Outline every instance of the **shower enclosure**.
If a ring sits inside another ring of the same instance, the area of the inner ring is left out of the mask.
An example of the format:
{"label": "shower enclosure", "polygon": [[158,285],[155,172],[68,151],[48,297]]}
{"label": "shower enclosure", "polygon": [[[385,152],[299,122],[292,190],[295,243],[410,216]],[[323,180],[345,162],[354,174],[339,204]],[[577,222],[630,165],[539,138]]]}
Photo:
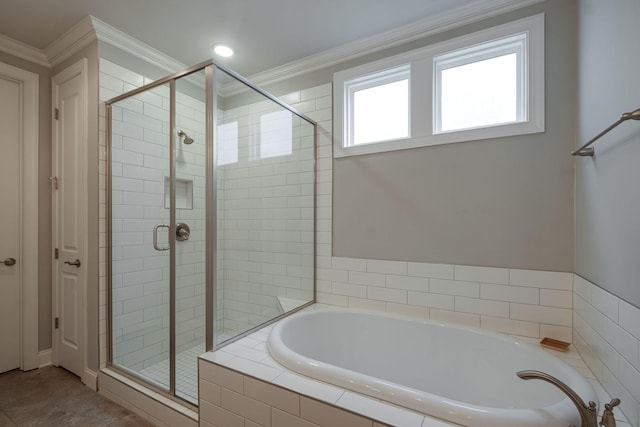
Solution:
{"label": "shower enclosure", "polygon": [[209,61],[106,101],[108,157],[107,202],[108,315],[109,331],[108,365],[173,397],[197,405],[197,356],[234,340],[256,328],[307,305],[314,301],[315,221],[315,123],[231,71]]}

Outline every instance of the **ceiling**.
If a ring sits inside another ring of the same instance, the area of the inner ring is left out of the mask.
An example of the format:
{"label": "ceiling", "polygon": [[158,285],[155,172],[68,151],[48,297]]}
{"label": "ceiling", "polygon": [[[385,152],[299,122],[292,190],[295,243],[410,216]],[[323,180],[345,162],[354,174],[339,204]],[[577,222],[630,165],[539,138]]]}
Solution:
{"label": "ceiling", "polygon": [[0,15],[0,33],[42,50],[87,15],[91,15],[187,65],[199,63],[211,56],[210,44],[221,42],[231,45],[237,53],[224,63],[243,75],[249,76],[321,52],[394,29],[474,3],[488,3],[490,0],[0,0],[2,11]]}

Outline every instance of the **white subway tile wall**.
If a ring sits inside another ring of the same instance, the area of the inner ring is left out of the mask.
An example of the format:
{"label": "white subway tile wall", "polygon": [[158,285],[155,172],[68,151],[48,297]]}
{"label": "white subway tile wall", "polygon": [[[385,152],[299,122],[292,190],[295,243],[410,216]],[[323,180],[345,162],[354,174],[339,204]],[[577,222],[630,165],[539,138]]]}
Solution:
{"label": "white subway tile wall", "polygon": [[618,298],[592,283],[575,274],[573,298],[574,307],[573,318],[573,341],[586,363],[599,381],[611,396],[620,398],[622,402],[620,408],[631,424],[635,427],[640,426],[640,309]]}
{"label": "white subway tile wall", "polygon": [[[359,259],[349,259],[318,255],[318,302],[347,307],[370,308],[397,312],[416,313],[415,308],[420,307],[422,316],[456,321],[464,319],[464,323],[502,332],[537,338],[546,336],[571,342],[572,312],[571,289],[571,274],[560,272],[544,272],[517,270],[505,268],[490,268],[408,262],[395,262],[387,264],[382,261]],[[379,304],[365,304],[362,299],[375,301]],[[328,250],[318,243],[318,253]],[[458,316],[466,313],[473,316]]]}

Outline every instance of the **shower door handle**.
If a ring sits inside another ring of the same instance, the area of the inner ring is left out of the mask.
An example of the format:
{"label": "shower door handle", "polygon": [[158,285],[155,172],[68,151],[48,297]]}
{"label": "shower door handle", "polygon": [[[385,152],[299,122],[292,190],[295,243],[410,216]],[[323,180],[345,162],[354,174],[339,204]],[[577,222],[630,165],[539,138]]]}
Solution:
{"label": "shower door handle", "polygon": [[158,246],[158,241],[157,236],[159,227],[160,228],[166,228],[169,230],[170,226],[168,225],[162,224],[158,224],[154,226],[153,231],[153,246],[155,250],[160,251],[165,251],[170,249],[170,247],[162,247]]}

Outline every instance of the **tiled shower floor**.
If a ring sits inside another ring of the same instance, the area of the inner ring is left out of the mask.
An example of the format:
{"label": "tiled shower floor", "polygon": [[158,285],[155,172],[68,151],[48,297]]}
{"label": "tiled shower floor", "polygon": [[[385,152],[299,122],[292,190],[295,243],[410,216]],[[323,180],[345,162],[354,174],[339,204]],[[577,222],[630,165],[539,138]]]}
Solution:
{"label": "tiled shower floor", "polygon": [[[176,395],[196,405],[198,402],[198,391],[197,364],[198,356],[205,352],[205,344],[203,343],[194,346],[182,352],[176,354]],[[151,379],[153,381],[164,385],[168,387],[169,381],[169,360],[165,359],[148,367],[143,369],[140,374]]]}
{"label": "tiled shower floor", "polygon": [[[197,361],[199,356],[206,352],[205,343],[200,343],[176,355],[176,395],[195,405],[198,405],[198,394]],[[143,369],[139,374],[167,387],[169,386],[169,360],[165,359],[150,366]],[[222,334],[218,338],[222,341],[232,338],[232,335]]]}

